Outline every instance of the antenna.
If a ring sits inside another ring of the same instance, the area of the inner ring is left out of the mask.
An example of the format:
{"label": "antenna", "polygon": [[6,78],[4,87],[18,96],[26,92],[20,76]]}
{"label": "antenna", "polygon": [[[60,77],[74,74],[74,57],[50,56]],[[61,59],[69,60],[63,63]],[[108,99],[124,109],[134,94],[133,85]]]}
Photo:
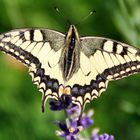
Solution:
{"label": "antenna", "polygon": [[62,13],[59,9],[59,8],[55,6],[54,8],[55,10],[65,21],[70,22]]}
{"label": "antenna", "polygon": [[[71,25],[72,24],[70,20],[65,16],[64,16],[57,6],[54,7],[55,10],[61,17],[66,23],[66,27]],[[66,29],[65,28],[65,30],[66,30]]]}
{"label": "antenna", "polygon": [[80,25],[78,24],[82,22],[83,22],[89,18],[89,17],[95,13],[97,12],[94,10],[92,11],[88,14],[88,15],[83,18],[82,19],[82,20],[77,23],[76,26]]}
{"label": "antenna", "polygon": [[[54,6],[55,11],[61,16],[64,21],[66,21],[66,27],[72,24],[74,24],[65,16],[64,16],[57,6]],[[97,12],[94,10],[92,11],[90,11],[90,13],[84,17],[78,22],[75,24],[77,26],[81,23],[88,19],[89,17],[95,13]]]}
{"label": "antenna", "polygon": [[58,7],[55,6],[54,8],[57,13],[60,14],[60,9],[59,11]]}
{"label": "antenna", "polygon": [[87,19],[94,13],[96,13],[96,11],[94,10],[92,11],[88,14],[88,15],[84,17],[81,21],[83,21]]}

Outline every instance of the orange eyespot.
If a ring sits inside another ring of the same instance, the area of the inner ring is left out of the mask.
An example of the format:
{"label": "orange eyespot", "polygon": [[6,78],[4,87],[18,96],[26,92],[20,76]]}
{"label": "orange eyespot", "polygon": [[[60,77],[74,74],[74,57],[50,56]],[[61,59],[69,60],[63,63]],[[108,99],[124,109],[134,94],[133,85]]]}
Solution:
{"label": "orange eyespot", "polygon": [[70,87],[65,87],[67,88],[64,88],[63,94],[70,95],[70,91],[71,91]]}
{"label": "orange eyespot", "polygon": [[67,95],[70,95],[70,91],[71,91],[70,87],[64,87],[62,84],[59,88],[59,93]]}

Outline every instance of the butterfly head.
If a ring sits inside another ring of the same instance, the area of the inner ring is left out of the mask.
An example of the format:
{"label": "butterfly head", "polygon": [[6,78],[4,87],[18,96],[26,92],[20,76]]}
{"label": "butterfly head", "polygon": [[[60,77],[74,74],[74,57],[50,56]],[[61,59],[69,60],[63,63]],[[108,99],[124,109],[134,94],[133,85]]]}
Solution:
{"label": "butterfly head", "polygon": [[69,40],[71,37],[71,39],[75,39],[75,40],[79,41],[79,35],[75,26],[73,25],[74,24],[70,25],[66,38],[66,40]]}

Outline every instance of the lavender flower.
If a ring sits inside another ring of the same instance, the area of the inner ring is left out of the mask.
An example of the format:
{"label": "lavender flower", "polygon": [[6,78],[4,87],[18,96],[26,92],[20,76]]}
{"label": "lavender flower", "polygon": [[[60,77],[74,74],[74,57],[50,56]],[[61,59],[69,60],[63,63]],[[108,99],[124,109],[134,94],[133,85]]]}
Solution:
{"label": "lavender flower", "polygon": [[114,140],[114,137],[113,136],[106,133],[104,134],[99,134],[101,135],[98,134],[99,130],[100,129],[94,129],[92,133],[91,140]]}
{"label": "lavender flower", "polygon": [[[63,95],[58,101],[54,100],[53,99],[50,103],[50,109],[54,111],[60,110],[64,110],[66,117],[65,122],[62,122],[58,121],[55,123],[59,126],[60,130],[55,132],[57,135],[63,138],[65,138],[65,140],[74,140],[78,139],[87,140],[87,138],[83,138],[81,134],[80,136],[80,132],[86,129],[92,125],[93,124],[93,120],[91,119],[93,114],[93,110],[90,110],[88,113],[84,114],[86,113],[81,114],[82,112],[80,107],[79,106],[72,103],[72,99],[70,95]],[[105,133],[106,134],[99,135],[98,132],[99,131],[98,129],[94,129],[94,131],[92,133],[91,140],[114,140],[114,137]]]}
{"label": "lavender flower", "polygon": [[51,100],[49,104],[50,104],[50,109],[53,111],[63,110],[66,109],[72,105],[72,97],[69,95],[62,95],[60,99],[58,100]]}
{"label": "lavender flower", "polygon": [[61,130],[62,131],[58,131],[56,132],[57,134],[58,135],[66,139],[67,140],[76,140],[76,135],[78,134],[79,130],[77,126],[77,121],[73,121],[71,120],[70,122],[66,121],[66,123],[62,123],[60,122],[58,123],[59,127]]}
{"label": "lavender flower", "polygon": [[83,114],[81,117],[81,111],[79,107],[79,106],[72,104],[70,108],[67,108],[65,112],[66,112],[67,119],[66,119],[65,123],[59,122],[57,122],[58,125],[61,130],[62,131],[58,131],[56,132],[57,134],[58,135],[66,139],[67,140],[76,140],[76,139],[78,136],[78,132],[79,132],[88,127],[93,123],[92,119],[90,118],[91,113],[87,114],[89,115]]}
{"label": "lavender flower", "polygon": [[87,128],[91,126],[93,124],[93,120],[91,118],[93,114],[93,110],[90,110],[90,112],[89,110],[87,114],[83,114],[81,118],[80,119],[80,124],[84,127],[82,128]]}
{"label": "lavender flower", "polygon": [[74,105],[70,108],[68,109],[66,109],[65,113],[66,111],[66,115],[68,118],[67,117],[65,123],[59,122],[58,125],[61,130],[62,131],[57,131],[57,135],[58,135],[66,139],[67,140],[76,140],[77,135],[80,130],[78,125],[78,121],[80,113],[79,110],[78,106]]}

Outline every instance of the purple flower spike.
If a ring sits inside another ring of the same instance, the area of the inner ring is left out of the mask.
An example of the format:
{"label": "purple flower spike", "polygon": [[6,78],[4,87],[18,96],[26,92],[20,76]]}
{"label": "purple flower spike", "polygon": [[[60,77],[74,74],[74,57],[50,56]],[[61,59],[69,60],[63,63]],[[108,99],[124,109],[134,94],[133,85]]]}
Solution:
{"label": "purple flower spike", "polygon": [[74,105],[72,105],[74,106],[66,110],[67,114],[68,115],[70,119],[76,119],[77,120],[79,118],[81,111],[79,107],[80,106]]}
{"label": "purple flower spike", "polygon": [[[72,103],[72,99],[71,95],[62,95],[60,99],[58,100],[53,100],[50,102],[50,106],[51,110],[57,111],[58,110],[64,110],[66,117],[65,122],[56,121],[56,124],[59,126],[60,130],[61,131],[56,131],[56,134],[62,138],[64,138],[66,140],[76,140],[77,138],[83,140],[88,139],[83,137],[78,133],[84,130],[93,124],[93,120],[91,119],[94,112],[93,110],[89,110],[86,114],[82,112],[80,107],[77,105]],[[92,132],[91,140],[114,140],[114,137],[105,133],[105,134],[100,135],[98,134],[99,130],[98,129],[94,129],[93,134]],[[84,114],[81,114],[82,113]]]}
{"label": "purple flower spike", "polygon": [[50,108],[52,111],[56,111],[64,109],[63,103],[62,105],[60,101],[52,100],[51,100],[49,104],[50,104]]}
{"label": "purple flower spike", "polygon": [[106,134],[100,135],[99,136],[99,140],[114,140],[114,137],[111,135],[109,135],[105,133]]}
{"label": "purple flower spike", "polygon": [[50,104],[50,108],[52,111],[56,111],[66,109],[72,105],[72,100],[70,95],[62,95],[60,99],[58,100],[51,100],[49,104]]}
{"label": "purple flower spike", "polygon": [[91,140],[114,140],[114,137],[113,136],[106,133],[104,134],[99,135],[99,133],[98,135],[99,129],[94,129],[93,133],[92,134]]}
{"label": "purple flower spike", "polygon": [[84,128],[88,128],[89,126],[93,124],[93,120],[89,117],[87,116],[85,116],[81,118],[80,123]]}
{"label": "purple flower spike", "polygon": [[66,140],[77,140],[73,137],[75,136],[66,136]]}
{"label": "purple flower spike", "polygon": [[67,140],[77,140],[75,138],[77,134],[79,131],[78,127],[77,126],[77,121],[73,120],[69,120],[71,121],[67,120],[66,123],[57,122],[57,124],[58,124],[60,129],[62,130],[60,131],[55,132],[58,133],[56,134],[66,139]]}
{"label": "purple flower spike", "polygon": [[65,131],[69,132],[68,131],[66,124],[64,123],[58,122],[60,123],[58,123],[61,130],[67,132]]}
{"label": "purple flower spike", "polygon": [[99,136],[98,135],[99,129],[95,128],[97,129],[94,129],[92,133],[91,140],[99,140]]}
{"label": "purple flower spike", "polygon": [[68,124],[68,127],[76,129],[77,127],[77,120],[70,120],[70,122],[68,122],[67,126]]}
{"label": "purple flower spike", "polygon": [[93,120],[91,118],[93,114],[93,110],[91,110],[86,113],[88,114],[83,114],[80,120],[80,123],[83,128],[87,128],[93,124]]}

